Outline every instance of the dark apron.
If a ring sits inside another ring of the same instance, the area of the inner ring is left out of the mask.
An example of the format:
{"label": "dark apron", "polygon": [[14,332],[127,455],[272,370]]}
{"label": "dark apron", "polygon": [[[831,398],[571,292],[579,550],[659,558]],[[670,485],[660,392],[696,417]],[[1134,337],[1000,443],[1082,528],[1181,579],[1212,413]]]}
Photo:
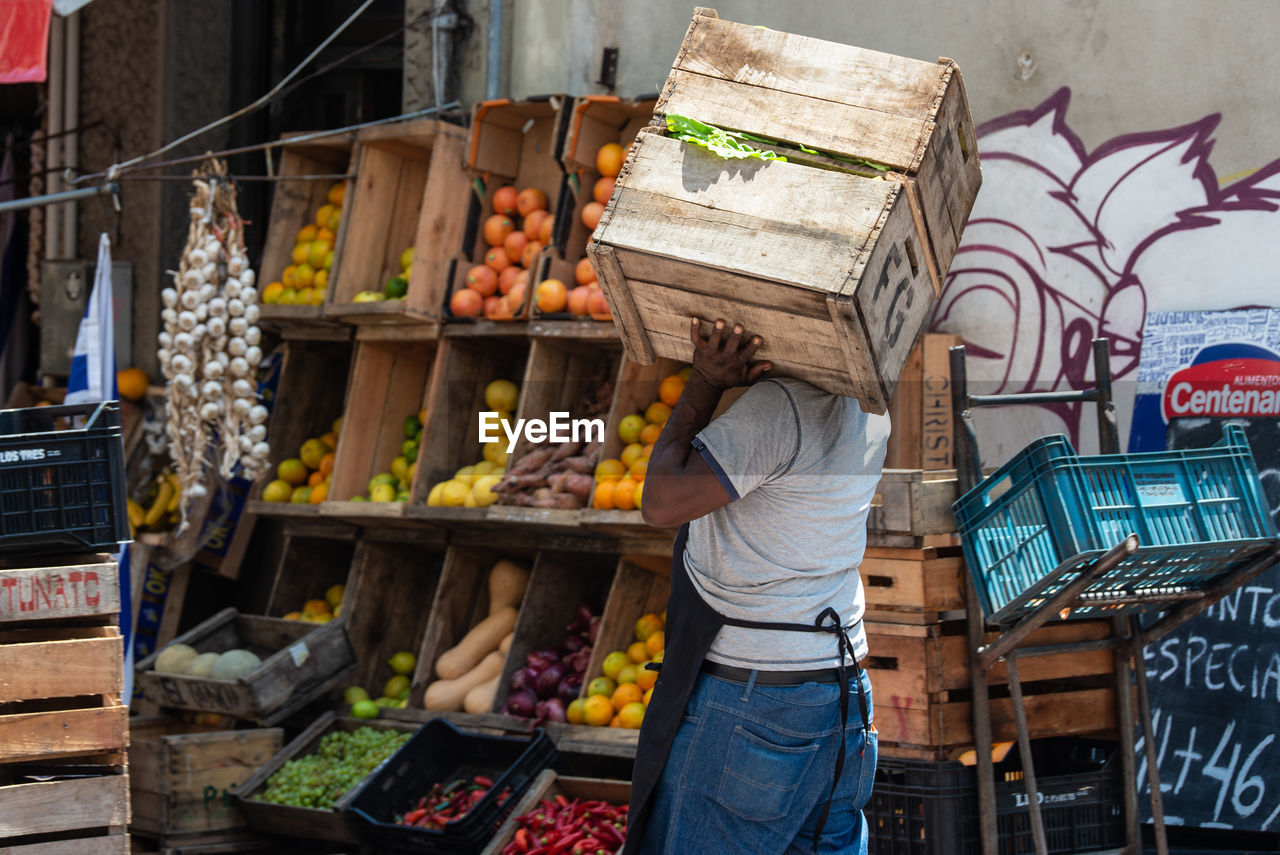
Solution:
{"label": "dark apron", "polygon": [[[844,664],[845,654],[856,660],[851,642],[835,609],[825,608],[812,625],[802,624],[745,621],[726,617],[707,605],[691,583],[683,558],[688,531],[688,523],[680,529],[674,544],[665,630],[664,657],[639,734],[628,813],[627,833],[622,855],[634,855],[644,838],[656,794],[656,790],[686,708],[700,674],[704,659],[721,628],[726,625],[756,629],[807,632],[828,632],[836,636],[839,652],[841,733],[842,737],[848,721],[849,681]],[[814,838],[815,852],[843,769],[845,754],[843,737],[836,760],[832,790],[818,822]],[[870,720],[866,695],[861,686],[860,668],[855,664],[852,675],[859,678],[858,700],[865,736]]]}

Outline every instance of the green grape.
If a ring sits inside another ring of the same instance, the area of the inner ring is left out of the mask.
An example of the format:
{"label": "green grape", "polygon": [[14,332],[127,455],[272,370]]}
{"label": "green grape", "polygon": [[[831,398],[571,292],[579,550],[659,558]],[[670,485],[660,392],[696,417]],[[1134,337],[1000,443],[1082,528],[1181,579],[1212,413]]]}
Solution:
{"label": "green grape", "polygon": [[255,799],[278,804],[329,810],[337,800],[360,783],[409,739],[411,734],[363,726],[351,732],[335,731],[324,735],[312,754],[287,761],[269,780],[265,788]]}

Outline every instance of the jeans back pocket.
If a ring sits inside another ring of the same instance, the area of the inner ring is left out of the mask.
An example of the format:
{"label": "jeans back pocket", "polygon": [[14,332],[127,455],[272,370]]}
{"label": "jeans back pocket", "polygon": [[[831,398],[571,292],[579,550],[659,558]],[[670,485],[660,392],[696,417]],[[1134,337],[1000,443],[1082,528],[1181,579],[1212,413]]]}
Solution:
{"label": "jeans back pocket", "polygon": [[777,745],[737,725],[731,736],[715,800],[727,810],[748,821],[772,821],[787,815],[797,791],[805,779],[813,759],[820,747],[817,743],[789,746]]}

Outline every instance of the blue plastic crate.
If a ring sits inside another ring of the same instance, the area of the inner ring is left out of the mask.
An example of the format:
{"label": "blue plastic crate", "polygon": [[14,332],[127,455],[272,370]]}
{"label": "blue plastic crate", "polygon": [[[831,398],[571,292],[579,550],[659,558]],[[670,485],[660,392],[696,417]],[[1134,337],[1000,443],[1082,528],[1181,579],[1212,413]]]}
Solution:
{"label": "blue plastic crate", "polygon": [[1276,534],[1267,507],[1257,470],[1242,428],[1226,424],[1221,442],[1206,449],[1080,457],[1061,435],[1034,442],[953,505],[967,563],[989,621],[1006,624],[1032,610],[1083,571],[1094,560],[1132,534],[1139,536],[1139,550],[1090,586],[1069,617],[1084,618],[1156,608],[1209,587],[1225,573],[1269,547]]}

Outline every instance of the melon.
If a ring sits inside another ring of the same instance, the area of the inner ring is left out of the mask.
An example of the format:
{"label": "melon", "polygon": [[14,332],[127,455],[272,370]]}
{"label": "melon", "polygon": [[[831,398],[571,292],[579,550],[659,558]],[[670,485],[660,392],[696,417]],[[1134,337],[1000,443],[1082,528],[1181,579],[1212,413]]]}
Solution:
{"label": "melon", "polygon": [[169,645],[160,652],[155,661],[154,670],[160,673],[183,675],[187,673],[188,669],[197,656],[197,651],[189,645],[178,643]]}
{"label": "melon", "polygon": [[220,657],[218,653],[209,652],[200,654],[194,658],[186,673],[190,676],[205,678],[210,677],[215,664]]}
{"label": "melon", "polygon": [[247,650],[241,649],[232,649],[221,654],[213,666],[211,673],[213,679],[233,681],[250,673],[260,665],[261,661],[258,656]]}

